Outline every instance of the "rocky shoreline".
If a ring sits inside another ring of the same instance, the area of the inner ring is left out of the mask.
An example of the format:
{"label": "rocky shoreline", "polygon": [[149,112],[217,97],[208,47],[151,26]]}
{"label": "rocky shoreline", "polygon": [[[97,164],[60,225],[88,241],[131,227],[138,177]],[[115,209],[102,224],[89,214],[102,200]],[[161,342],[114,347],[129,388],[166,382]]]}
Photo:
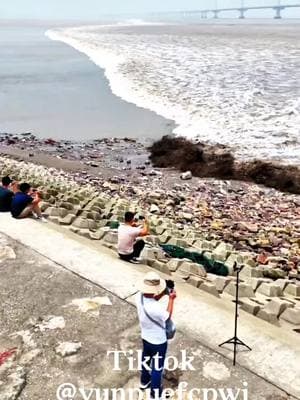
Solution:
{"label": "rocky shoreline", "polygon": [[0,135],[0,153],[13,159],[43,165],[49,168],[56,168],[55,174],[64,179],[74,180],[78,185],[91,187],[113,197],[120,197],[130,201],[138,202],[140,208],[146,213],[169,219],[174,222],[179,231],[198,230],[207,240],[223,240],[231,244],[239,251],[252,251],[258,255],[263,254],[287,258],[290,268],[300,266],[299,244],[300,240],[300,198],[296,195],[283,193],[250,183],[240,181],[209,179],[201,179],[178,173],[176,170],[153,168],[149,160],[148,146],[149,142],[140,142],[134,139],[102,139],[84,143],[68,141],[55,141],[51,139],[39,139],[28,133],[21,135]]}
{"label": "rocky shoreline", "polygon": [[[98,241],[116,251],[117,234],[115,230],[116,224],[123,220],[124,212],[129,209],[148,217],[152,234],[146,239],[150,246],[144,253],[145,263],[169,275],[176,274],[189,283],[219,297],[222,292],[232,295],[234,290],[233,277],[233,266],[235,262],[246,265],[243,274],[245,295],[250,303],[244,307],[254,314],[274,297],[280,302],[278,314],[291,304],[296,307],[287,310],[289,322],[295,320],[296,327],[300,326],[300,197],[246,182],[193,177],[189,172],[181,174],[175,170],[153,168],[148,158],[147,144],[130,139],[107,139],[86,143],[59,142],[39,140],[28,134],[16,137],[13,142],[6,138],[0,146],[0,171],[2,175],[7,174],[20,181],[28,181],[43,192],[42,208],[49,220],[91,240]],[[224,264],[228,269],[229,277],[218,277],[220,281],[215,281],[216,276],[205,272],[204,268],[194,268],[194,264],[166,258],[160,248],[162,244],[175,245],[187,250],[203,254],[205,258]],[[261,318],[277,324],[279,316],[262,309]],[[288,296],[292,295],[291,302],[281,299],[286,289]],[[261,299],[259,305],[254,302],[255,295]]]}

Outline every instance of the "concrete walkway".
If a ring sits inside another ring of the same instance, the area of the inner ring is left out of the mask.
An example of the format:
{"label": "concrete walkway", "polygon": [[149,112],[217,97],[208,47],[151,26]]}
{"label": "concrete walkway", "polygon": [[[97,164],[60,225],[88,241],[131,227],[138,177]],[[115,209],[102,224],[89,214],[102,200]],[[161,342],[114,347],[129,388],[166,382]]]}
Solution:
{"label": "concrete walkway", "polygon": [[[103,288],[119,297],[133,303],[133,296],[137,290],[137,283],[150,268],[146,266],[127,264],[117,259],[114,253],[94,242],[79,237],[63,228],[30,220],[17,221],[12,219],[9,214],[1,214],[0,219],[0,231],[41,254],[67,269],[99,285]],[[239,353],[238,358],[238,363],[254,373],[262,377],[287,393],[300,399],[300,335],[288,332],[283,334],[283,330],[240,311],[240,320],[239,337],[251,347],[254,351]],[[177,286],[178,296],[174,318],[179,330],[198,340],[210,348],[231,358],[233,351],[219,348],[218,344],[233,336],[233,327],[234,304],[225,305],[223,301],[181,282]]]}

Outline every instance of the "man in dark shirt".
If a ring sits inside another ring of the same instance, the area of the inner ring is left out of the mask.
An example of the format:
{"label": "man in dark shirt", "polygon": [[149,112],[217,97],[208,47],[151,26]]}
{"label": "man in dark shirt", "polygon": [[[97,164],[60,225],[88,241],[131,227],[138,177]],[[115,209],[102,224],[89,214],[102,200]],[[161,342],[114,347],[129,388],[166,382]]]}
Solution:
{"label": "man in dark shirt", "polygon": [[2,186],[0,186],[0,212],[6,212],[11,211],[11,205],[14,194],[9,188],[12,182],[12,180],[7,176],[6,176],[2,178]]}
{"label": "man in dark shirt", "polygon": [[34,213],[39,218],[43,219],[41,211],[39,205],[40,200],[39,196],[33,197],[29,194],[31,190],[31,186],[27,183],[21,183],[19,187],[19,192],[17,192],[13,198],[11,206],[11,212],[13,217],[20,219],[25,218],[30,216]]}

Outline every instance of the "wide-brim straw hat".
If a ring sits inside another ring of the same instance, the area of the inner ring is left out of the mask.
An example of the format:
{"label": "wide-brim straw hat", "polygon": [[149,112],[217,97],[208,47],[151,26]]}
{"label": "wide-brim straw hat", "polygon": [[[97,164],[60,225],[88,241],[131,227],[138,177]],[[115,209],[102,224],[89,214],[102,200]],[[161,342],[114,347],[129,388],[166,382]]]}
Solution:
{"label": "wide-brim straw hat", "polygon": [[149,294],[158,295],[162,293],[166,288],[166,281],[159,276],[156,272],[150,272],[146,274],[144,278],[140,284],[140,291],[144,294]]}

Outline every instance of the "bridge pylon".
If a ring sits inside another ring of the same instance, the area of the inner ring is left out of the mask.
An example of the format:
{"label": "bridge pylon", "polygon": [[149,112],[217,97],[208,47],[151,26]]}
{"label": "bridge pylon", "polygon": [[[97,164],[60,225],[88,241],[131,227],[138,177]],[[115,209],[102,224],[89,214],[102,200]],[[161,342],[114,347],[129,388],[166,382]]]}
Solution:
{"label": "bridge pylon", "polygon": [[218,19],[219,10],[215,9],[217,10],[212,10],[213,12],[213,17],[214,19]]}
{"label": "bridge pylon", "polygon": [[286,7],[280,6],[276,7],[274,7],[275,13],[274,19],[280,19],[282,18],[281,11]]}
{"label": "bridge pylon", "polygon": [[245,19],[245,12],[248,11],[244,8],[242,8],[240,9],[239,10],[240,15],[239,13],[239,19]]}

